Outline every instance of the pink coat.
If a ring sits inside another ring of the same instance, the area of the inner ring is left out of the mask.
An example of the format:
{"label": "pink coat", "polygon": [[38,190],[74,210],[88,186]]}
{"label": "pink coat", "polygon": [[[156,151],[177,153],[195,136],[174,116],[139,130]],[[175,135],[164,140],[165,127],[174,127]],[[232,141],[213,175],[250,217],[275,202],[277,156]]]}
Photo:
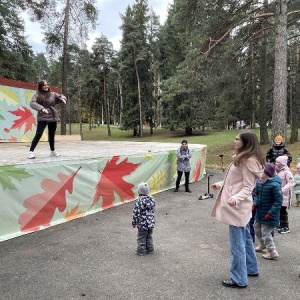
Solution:
{"label": "pink coat", "polygon": [[[246,226],[250,219],[252,214],[252,207],[253,203],[252,194],[254,187],[255,189],[256,180],[261,178],[263,173],[263,168],[260,164],[254,157],[251,157],[239,165],[241,166],[236,166],[232,163],[229,167],[223,181],[216,183],[218,189],[220,189],[212,209],[211,215],[219,221],[229,225],[240,227]],[[226,201],[231,198],[236,201],[236,206],[230,206]]]}
{"label": "pink coat", "polygon": [[288,166],[285,166],[277,172],[277,175],[281,178],[282,182],[282,187],[283,201],[282,206],[289,207],[290,205],[291,196],[294,185],[295,185],[295,181],[293,175]]}

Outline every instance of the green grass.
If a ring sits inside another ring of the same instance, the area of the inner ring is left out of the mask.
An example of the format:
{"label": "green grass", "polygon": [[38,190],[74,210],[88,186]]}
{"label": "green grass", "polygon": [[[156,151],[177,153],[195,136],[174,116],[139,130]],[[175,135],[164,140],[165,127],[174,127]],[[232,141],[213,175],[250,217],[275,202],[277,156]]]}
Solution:
{"label": "green grass", "polygon": [[[224,155],[224,167],[227,167],[230,163],[232,159],[232,155],[234,154],[234,137],[238,134],[239,130],[234,129],[230,130],[221,130],[217,131],[213,130],[208,130],[204,132],[200,130],[193,130],[193,135],[186,137],[184,129],[180,130],[172,131],[164,129],[154,129],[154,134],[151,136],[149,127],[145,127],[143,133],[143,137],[134,137],[132,130],[126,131],[121,130],[116,126],[111,126],[111,136],[109,137],[107,133],[107,126],[103,125],[97,126],[89,130],[88,124],[83,124],[83,140],[95,141],[99,140],[104,141],[126,141],[168,143],[174,143],[180,145],[182,139],[187,139],[190,144],[202,144],[207,145],[207,151],[206,166],[211,168],[220,169],[221,167],[221,161],[219,157],[220,153]],[[297,159],[300,152],[300,142],[292,144],[288,144],[288,148],[292,155],[293,159],[291,168],[294,173],[296,169]],[[72,134],[79,134],[79,124],[72,124]],[[263,145],[262,149],[265,154],[271,145]],[[259,129],[252,130],[259,136]]]}

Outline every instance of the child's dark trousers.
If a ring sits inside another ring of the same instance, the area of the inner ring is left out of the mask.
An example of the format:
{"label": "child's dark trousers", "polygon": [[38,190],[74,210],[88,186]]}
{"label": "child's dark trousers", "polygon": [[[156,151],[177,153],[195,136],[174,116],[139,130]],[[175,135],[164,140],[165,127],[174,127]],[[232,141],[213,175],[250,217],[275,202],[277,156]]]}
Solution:
{"label": "child's dark trousers", "polygon": [[150,253],[154,251],[153,239],[152,236],[153,232],[153,228],[144,229],[140,228],[138,228],[137,241],[137,252],[143,254]]}

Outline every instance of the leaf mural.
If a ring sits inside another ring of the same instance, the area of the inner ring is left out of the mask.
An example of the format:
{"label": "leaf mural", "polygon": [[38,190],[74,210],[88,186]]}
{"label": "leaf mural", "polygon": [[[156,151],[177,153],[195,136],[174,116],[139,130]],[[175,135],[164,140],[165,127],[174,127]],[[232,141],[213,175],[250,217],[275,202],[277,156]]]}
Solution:
{"label": "leaf mural", "polygon": [[161,170],[151,176],[149,180],[149,185],[151,188],[151,194],[154,194],[158,192],[163,184],[165,183],[168,178],[168,172],[165,170]]}
{"label": "leaf mural", "polygon": [[93,198],[93,202],[91,207],[95,205],[99,200],[102,196],[102,209],[108,208],[113,206],[114,198],[115,200],[114,193],[115,192],[119,195],[122,202],[134,198],[134,194],[132,190],[133,184],[126,182],[123,177],[132,173],[140,164],[136,164],[128,162],[128,158],[124,159],[124,160],[117,164],[119,156],[114,156],[106,165],[101,175],[101,177],[97,185],[95,194]]}
{"label": "leaf mural", "polygon": [[33,175],[31,175],[23,168],[16,167],[14,166],[9,165],[5,166],[0,166],[0,183],[5,191],[6,187],[7,189],[12,190],[17,190],[16,186],[15,185],[12,180],[13,179],[20,181],[25,178],[31,177]]}
{"label": "leaf mural", "polygon": [[149,151],[146,153],[144,153],[144,157],[149,161],[153,159],[153,155],[151,151],[149,153]]}
{"label": "leaf mural", "polygon": [[37,230],[42,226],[46,227],[49,226],[54,214],[54,213],[57,208],[59,212],[63,212],[66,208],[66,201],[65,192],[68,191],[71,195],[73,191],[73,183],[74,179],[81,167],[79,167],[78,170],[69,175],[67,175],[60,173],[57,175],[60,181],[56,181],[51,179],[44,179],[41,184],[41,186],[45,192],[43,193],[34,195],[26,199],[23,204],[27,208],[25,212],[20,215],[18,221],[21,226],[21,231],[33,231]]}
{"label": "leaf mural", "polygon": [[177,152],[176,150],[172,150],[168,152],[168,163],[174,163],[176,161],[177,157]]}
{"label": "leaf mural", "polygon": [[68,221],[84,216],[84,211],[78,211],[79,204],[73,208],[69,211],[67,211],[65,215],[65,219]]}
{"label": "leaf mural", "polygon": [[0,114],[0,120],[5,120],[4,116],[3,118],[3,115]]}
{"label": "leaf mural", "polygon": [[11,136],[8,140],[8,142],[17,142],[17,138],[13,136]]}
{"label": "leaf mural", "polygon": [[199,179],[199,177],[201,173],[201,166],[202,168],[201,160],[198,160],[196,163],[196,167],[193,173],[193,182],[197,182]]}
{"label": "leaf mural", "polygon": [[17,92],[16,92],[9,86],[5,86],[1,85],[0,88],[0,94],[1,100],[6,102],[9,105],[13,105],[15,106],[18,102],[19,104],[19,98]]}
{"label": "leaf mural", "polygon": [[20,129],[24,124],[25,126],[25,128],[24,133],[25,133],[32,129],[32,126],[37,124],[36,121],[36,119],[33,114],[29,109],[24,106],[22,106],[23,110],[22,109],[18,109],[13,111],[8,111],[12,114],[20,118],[14,121],[12,126],[11,129],[16,129],[16,128]]}

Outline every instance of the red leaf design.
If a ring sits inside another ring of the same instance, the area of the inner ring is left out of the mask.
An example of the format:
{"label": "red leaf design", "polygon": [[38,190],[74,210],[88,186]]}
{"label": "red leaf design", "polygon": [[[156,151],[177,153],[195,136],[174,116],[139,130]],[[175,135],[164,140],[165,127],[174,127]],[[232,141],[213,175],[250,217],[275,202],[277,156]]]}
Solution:
{"label": "red leaf design", "polygon": [[68,191],[71,195],[73,191],[73,182],[76,175],[81,167],[79,167],[77,171],[69,175],[67,175],[60,173],[57,175],[60,181],[55,181],[51,179],[44,179],[41,184],[41,186],[45,192],[40,194],[33,195],[25,200],[23,205],[27,208],[24,213],[21,214],[18,221],[21,226],[21,231],[33,231],[37,230],[42,226],[49,226],[55,211],[57,209],[62,213],[66,208],[66,203],[65,192]]}
{"label": "red leaf design", "polygon": [[123,177],[132,173],[140,164],[129,163],[127,158],[117,164],[119,156],[114,156],[106,165],[103,171],[100,179],[97,185],[95,194],[93,198],[93,202],[92,206],[96,204],[102,196],[102,209],[108,208],[113,206],[114,198],[114,191],[120,196],[121,201],[129,200],[134,198],[134,194],[132,190],[133,185],[123,180]]}
{"label": "red leaf design", "polygon": [[27,108],[23,106],[22,105],[23,111],[22,109],[18,109],[13,111],[8,111],[12,114],[19,117],[20,118],[14,121],[12,126],[11,129],[19,128],[20,129],[25,123],[25,129],[24,133],[29,132],[27,131],[31,130],[33,125],[36,125],[36,120],[34,116],[31,111]]}

